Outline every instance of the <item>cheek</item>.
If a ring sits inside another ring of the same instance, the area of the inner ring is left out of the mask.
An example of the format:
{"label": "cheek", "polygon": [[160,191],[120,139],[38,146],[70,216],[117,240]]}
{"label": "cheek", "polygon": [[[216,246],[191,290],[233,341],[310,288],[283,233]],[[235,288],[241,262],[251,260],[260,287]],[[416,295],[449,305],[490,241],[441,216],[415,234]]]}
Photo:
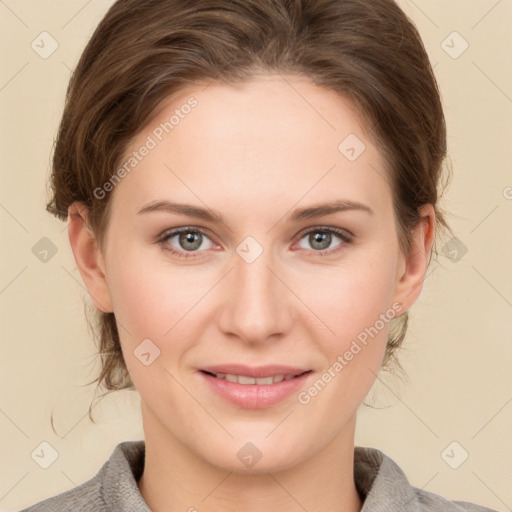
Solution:
{"label": "cheek", "polygon": [[[335,386],[337,399],[362,400],[371,386],[380,368],[384,355],[391,321],[403,311],[398,307],[392,308],[396,260],[388,251],[375,251],[357,262],[337,271],[332,271],[321,279],[310,282],[304,296],[309,293],[313,311],[317,312],[326,327],[325,335],[315,337],[322,346],[321,350],[326,356],[325,364],[330,374],[324,376],[326,380],[336,380],[340,386]],[[325,293],[319,293],[320,288]]]}
{"label": "cheek", "polygon": [[[309,277],[305,282],[302,294],[313,312],[322,320],[329,332],[333,348],[342,349],[346,343],[375,324],[381,314],[389,310],[393,298],[396,261],[393,257],[376,253],[364,255],[360,258],[354,257],[352,261],[340,264],[338,268],[332,267]],[[325,338],[329,342],[329,335]]]}
{"label": "cheek", "polygon": [[[187,321],[193,313],[192,307],[204,293],[197,285],[186,280],[184,273],[167,265],[155,264],[154,258],[151,262],[135,249],[124,252],[131,257],[117,258],[118,264],[113,266],[109,275],[109,284],[114,312],[116,317],[123,355],[130,375],[138,391],[144,396],[150,396],[154,389],[162,389],[168,385],[172,387],[172,379],[165,370],[173,374],[187,350],[194,344],[197,337],[190,331],[191,323]],[[116,256],[112,254],[114,262]]]}
{"label": "cheek", "polygon": [[109,285],[113,306],[117,319],[134,335],[150,338],[161,339],[186,315],[194,303],[198,301],[202,293],[202,288],[197,279],[197,272],[191,272],[181,268],[174,268],[162,258],[155,262],[155,257],[151,255],[151,251],[137,251],[136,247],[123,252],[131,256],[125,258],[112,254],[112,260],[120,263],[111,266]]}
{"label": "cheek", "polygon": [[[317,345],[317,350],[323,354],[323,367],[319,370],[317,378],[309,388],[303,390],[299,397],[299,403],[307,405],[312,404],[322,417],[323,424],[329,426],[323,432],[328,435],[327,429],[333,435],[342,424],[355,412],[370,390],[380,370],[385,353],[390,326],[393,319],[399,314],[390,303],[390,292],[386,279],[368,281],[364,278],[358,278],[352,274],[351,280],[343,280],[343,287],[338,289],[324,304],[318,306],[324,321],[334,333],[330,331],[322,335],[312,335]],[[334,420],[331,414],[334,409],[339,413]]]}
{"label": "cheek", "polygon": [[[154,250],[141,249],[134,246],[122,251],[112,251],[110,263],[119,262],[110,266],[109,285],[113,307],[118,325],[124,326],[118,329],[125,361],[136,386],[140,391],[147,386],[162,386],[153,379],[170,379],[169,375],[164,373],[164,368],[173,373],[181,366],[187,365],[187,357],[191,350],[202,341],[203,326],[207,326],[213,321],[211,315],[213,308],[209,306],[214,297],[211,292],[219,278],[217,274],[200,266],[194,267],[169,262],[164,255]],[[147,347],[159,356],[146,368],[137,356],[143,353],[141,347]]]}

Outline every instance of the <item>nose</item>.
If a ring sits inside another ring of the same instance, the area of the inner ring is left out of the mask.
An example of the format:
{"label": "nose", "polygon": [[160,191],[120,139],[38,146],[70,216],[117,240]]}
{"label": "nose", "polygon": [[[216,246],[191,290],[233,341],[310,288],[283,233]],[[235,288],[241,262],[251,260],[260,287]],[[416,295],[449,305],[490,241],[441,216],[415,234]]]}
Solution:
{"label": "nose", "polygon": [[224,291],[218,316],[218,326],[225,335],[237,337],[245,342],[252,344],[275,340],[290,330],[293,321],[292,302],[294,295],[286,286],[284,276],[280,275],[279,269],[271,257],[270,251],[265,250],[255,261],[249,262],[235,253],[234,258],[234,268],[226,277],[223,286]]}

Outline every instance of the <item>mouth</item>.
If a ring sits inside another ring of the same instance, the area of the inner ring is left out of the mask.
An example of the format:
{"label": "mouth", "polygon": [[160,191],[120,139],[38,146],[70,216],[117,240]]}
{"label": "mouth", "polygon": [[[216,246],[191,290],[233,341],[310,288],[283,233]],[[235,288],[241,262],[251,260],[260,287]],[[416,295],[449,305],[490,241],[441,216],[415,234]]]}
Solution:
{"label": "mouth", "polygon": [[285,366],[271,365],[259,367],[252,367],[237,364],[233,365],[224,365],[199,369],[198,373],[209,390],[219,397],[233,405],[246,409],[263,409],[272,407],[290,398],[310,382],[313,370],[307,370]]}
{"label": "mouth", "polygon": [[297,374],[282,374],[272,375],[265,377],[254,377],[247,375],[229,374],[231,373],[212,372],[204,370],[199,370],[203,373],[219,379],[223,379],[229,382],[245,385],[269,385],[289,380],[300,377],[300,376],[311,372],[311,369]]}

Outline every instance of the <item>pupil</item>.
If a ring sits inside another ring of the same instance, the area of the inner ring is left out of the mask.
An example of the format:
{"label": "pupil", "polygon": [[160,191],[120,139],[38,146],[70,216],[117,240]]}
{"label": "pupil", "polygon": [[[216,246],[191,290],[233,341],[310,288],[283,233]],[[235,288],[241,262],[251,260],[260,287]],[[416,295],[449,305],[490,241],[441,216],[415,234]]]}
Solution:
{"label": "pupil", "polygon": [[[313,236],[312,246],[314,247],[316,243],[319,243],[320,245],[319,249],[322,250],[326,248],[330,245],[330,237],[331,237],[330,233],[320,233],[316,232]],[[328,242],[326,244],[325,241],[326,241]],[[324,243],[322,244],[323,241]]]}
{"label": "pupil", "polygon": [[187,245],[188,244],[192,244],[192,247],[188,246],[188,250],[189,249],[196,249],[201,245],[200,240],[200,233],[188,232],[187,233],[183,233],[180,238],[180,243],[181,243],[185,244],[185,249]]}

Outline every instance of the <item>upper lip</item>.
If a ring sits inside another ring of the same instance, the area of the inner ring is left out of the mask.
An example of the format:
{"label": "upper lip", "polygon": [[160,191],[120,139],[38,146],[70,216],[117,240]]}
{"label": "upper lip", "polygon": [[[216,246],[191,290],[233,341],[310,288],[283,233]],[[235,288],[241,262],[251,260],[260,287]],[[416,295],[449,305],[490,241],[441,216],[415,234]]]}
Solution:
{"label": "upper lip", "polygon": [[310,370],[306,369],[281,365],[249,366],[241,364],[225,364],[221,365],[217,365],[199,368],[202,372],[217,373],[247,376],[257,378],[261,378],[279,375],[299,375]]}

